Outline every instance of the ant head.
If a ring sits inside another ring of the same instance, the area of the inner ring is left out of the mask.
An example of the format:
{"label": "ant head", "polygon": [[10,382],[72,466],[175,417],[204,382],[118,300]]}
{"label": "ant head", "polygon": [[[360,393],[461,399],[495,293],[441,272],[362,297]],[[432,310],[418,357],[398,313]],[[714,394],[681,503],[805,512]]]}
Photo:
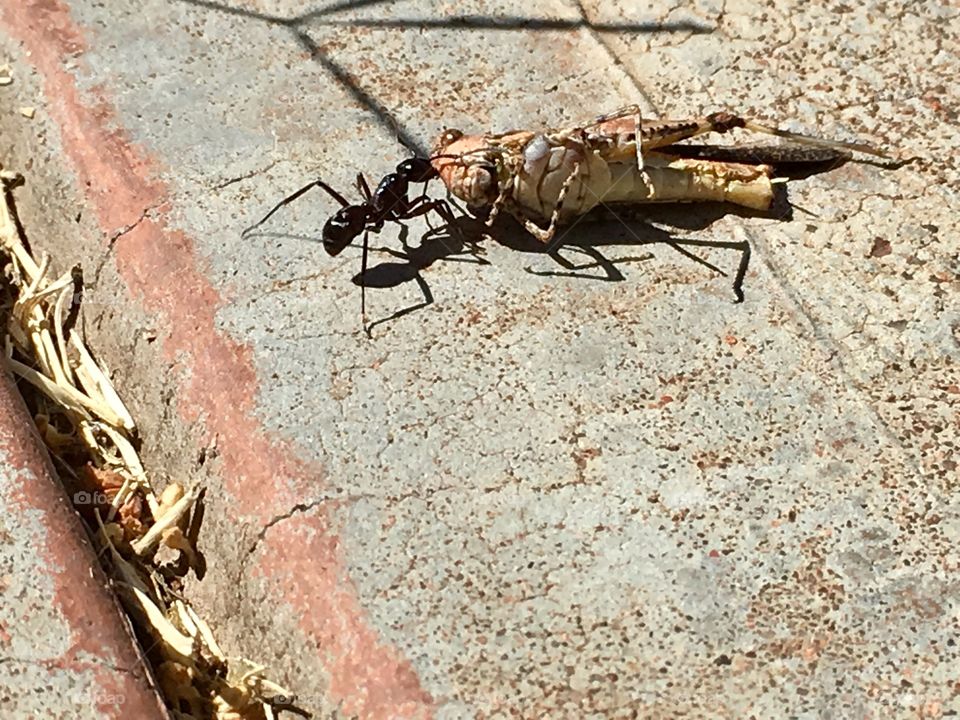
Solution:
{"label": "ant head", "polygon": [[431,163],[429,159],[420,157],[412,157],[400,163],[397,167],[397,172],[406,177],[409,182],[418,183],[424,183],[438,177],[438,173]]}
{"label": "ant head", "polygon": [[367,209],[359,205],[350,205],[342,208],[327,220],[322,231],[322,238],[325,250],[332,256],[336,256],[362,232],[365,226],[367,217]]}

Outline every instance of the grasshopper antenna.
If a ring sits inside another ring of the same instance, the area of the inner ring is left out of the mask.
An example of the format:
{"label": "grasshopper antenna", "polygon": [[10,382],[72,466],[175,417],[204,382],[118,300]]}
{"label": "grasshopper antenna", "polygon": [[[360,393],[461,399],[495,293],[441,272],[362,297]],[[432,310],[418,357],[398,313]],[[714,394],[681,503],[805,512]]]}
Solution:
{"label": "grasshopper antenna", "polygon": [[824,139],[786,131],[749,120],[745,120],[744,129],[784,138],[800,144],[859,152],[887,159],[891,159],[888,154],[865,143],[857,143]]}

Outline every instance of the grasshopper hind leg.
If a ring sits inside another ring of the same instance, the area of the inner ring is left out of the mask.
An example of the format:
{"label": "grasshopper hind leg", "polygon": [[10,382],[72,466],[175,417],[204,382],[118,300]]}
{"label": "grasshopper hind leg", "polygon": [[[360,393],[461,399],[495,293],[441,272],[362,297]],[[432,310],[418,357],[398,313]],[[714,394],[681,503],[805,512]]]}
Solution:
{"label": "grasshopper hind leg", "polygon": [[642,138],[642,118],[640,106],[636,104],[632,104],[619,108],[612,112],[596,117],[593,122],[586,125],[587,128],[594,127],[606,122],[626,117],[634,117],[634,137],[638,139],[636,143],[636,151],[637,167],[639,171],[643,172],[644,168],[644,164],[642,152],[642,144],[639,139]]}

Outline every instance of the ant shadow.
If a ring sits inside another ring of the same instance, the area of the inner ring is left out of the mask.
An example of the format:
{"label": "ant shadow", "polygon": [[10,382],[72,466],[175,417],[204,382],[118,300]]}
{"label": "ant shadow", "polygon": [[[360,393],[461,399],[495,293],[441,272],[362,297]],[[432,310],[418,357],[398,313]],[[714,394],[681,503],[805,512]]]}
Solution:
{"label": "ant shadow", "polygon": [[375,327],[391,322],[413,312],[426,308],[434,303],[434,295],[421,272],[439,261],[462,262],[480,265],[490,265],[489,261],[482,257],[483,250],[479,242],[482,238],[477,220],[468,216],[455,218],[455,223],[433,228],[423,235],[419,246],[413,247],[408,243],[409,229],[405,224],[400,224],[399,238],[402,250],[385,247],[370,246],[370,252],[382,252],[402,260],[402,262],[382,262],[367,268],[366,272],[357,273],[352,279],[353,284],[367,288],[387,289],[412,281],[417,284],[423,296],[423,300],[370,323],[365,330],[369,337]]}

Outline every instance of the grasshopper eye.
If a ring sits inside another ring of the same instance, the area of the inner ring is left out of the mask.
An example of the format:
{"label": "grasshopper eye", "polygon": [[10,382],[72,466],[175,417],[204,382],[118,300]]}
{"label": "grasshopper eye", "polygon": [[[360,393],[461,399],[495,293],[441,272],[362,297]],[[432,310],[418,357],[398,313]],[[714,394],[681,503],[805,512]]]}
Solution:
{"label": "grasshopper eye", "polygon": [[448,129],[450,128],[444,130],[441,136],[441,145],[445,147],[461,139],[465,135],[462,131],[455,129]]}

